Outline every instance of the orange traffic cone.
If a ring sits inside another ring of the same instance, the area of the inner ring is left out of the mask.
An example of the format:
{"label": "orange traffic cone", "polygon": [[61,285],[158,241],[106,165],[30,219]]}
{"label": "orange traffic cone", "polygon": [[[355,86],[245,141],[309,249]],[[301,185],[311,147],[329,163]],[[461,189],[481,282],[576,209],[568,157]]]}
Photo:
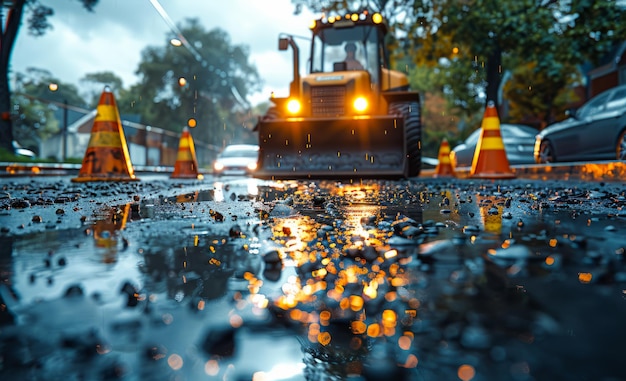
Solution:
{"label": "orange traffic cone", "polygon": [[102,93],[97,107],[97,111],[87,149],[78,176],[72,179],[73,182],[108,181],[133,181],[138,180],[134,174],[134,170],[131,164],[128,148],[122,127],[118,109],[113,94],[107,86]]}
{"label": "orange traffic cone", "polygon": [[203,175],[198,173],[198,167],[194,143],[188,127],[184,127],[179,143],[177,155],[177,159],[175,163],[174,171],[171,176],[171,178],[203,179]]}
{"label": "orange traffic cone", "polygon": [[510,168],[500,130],[500,123],[496,108],[493,102],[489,102],[487,106],[483,117],[481,134],[476,147],[470,173],[470,177],[478,178],[501,179],[507,179],[516,177]]}
{"label": "orange traffic cone", "polygon": [[450,156],[450,147],[448,142],[446,138],[444,138],[440,146],[438,157],[438,163],[435,169],[434,177],[454,177],[455,173],[451,163]]}

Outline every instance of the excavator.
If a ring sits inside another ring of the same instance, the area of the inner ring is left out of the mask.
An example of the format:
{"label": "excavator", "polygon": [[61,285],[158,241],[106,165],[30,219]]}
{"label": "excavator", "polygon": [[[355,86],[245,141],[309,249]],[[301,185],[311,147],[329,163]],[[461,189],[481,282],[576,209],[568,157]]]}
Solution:
{"label": "excavator", "polygon": [[258,119],[255,129],[258,133],[259,147],[258,169],[254,176],[263,179],[328,178],[408,178],[418,176],[421,168],[421,122],[419,93],[410,90],[407,76],[402,72],[391,69],[384,39],[388,30],[381,14],[363,11],[340,16],[323,17],[313,21],[310,27],[312,32],[311,51],[307,75],[299,74],[299,49],[292,35],[279,35],[279,50],[293,49],[293,77],[287,97],[270,97],[272,104],[266,113]]}

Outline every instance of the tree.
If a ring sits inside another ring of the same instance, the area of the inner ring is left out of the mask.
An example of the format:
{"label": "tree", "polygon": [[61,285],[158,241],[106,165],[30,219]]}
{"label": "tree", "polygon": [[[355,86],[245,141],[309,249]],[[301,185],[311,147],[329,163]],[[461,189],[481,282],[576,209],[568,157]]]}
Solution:
{"label": "tree", "polygon": [[341,13],[346,12],[356,12],[365,9],[372,11],[381,13],[387,20],[391,20],[395,14],[397,15],[404,11],[404,8],[411,5],[395,0],[370,0],[362,1],[340,0],[291,0],[295,7],[295,14],[299,14],[304,6],[315,12],[331,12],[333,11]]}
{"label": "tree", "polygon": [[[26,20],[29,33],[39,37],[52,27],[47,19],[54,14],[53,9],[44,5],[38,0],[0,0],[0,26],[1,30],[0,41],[0,148],[13,153],[12,143],[13,139],[13,126],[11,110],[11,92],[9,84],[9,71],[11,54],[24,14],[27,13],[31,16]],[[86,10],[92,11],[99,0],[78,0]]]}
{"label": "tree", "polygon": [[23,145],[35,151],[39,148],[38,142],[45,140],[60,130],[59,123],[60,115],[63,115],[64,109],[69,107],[84,110],[87,105],[78,92],[78,88],[72,84],[62,82],[48,71],[43,69],[28,68],[25,73],[16,72],[15,77],[15,90],[12,95],[12,108],[14,117],[12,119],[14,137]]}
{"label": "tree", "polygon": [[541,129],[555,121],[558,115],[565,115],[565,111],[575,102],[582,103],[574,85],[582,82],[581,74],[576,67],[565,65],[570,76],[556,76],[552,77],[541,71],[536,72],[536,63],[532,62],[517,66],[513,71],[511,80],[507,81],[504,86],[504,92],[510,108],[509,117],[516,122],[535,126]]}
{"label": "tree", "polygon": [[54,110],[48,104],[44,103],[20,93],[13,96],[13,99],[16,105],[16,109],[19,113],[19,118],[14,121],[15,132],[14,137],[22,146],[31,150],[39,155],[39,142],[54,133],[59,132],[59,123],[54,114]]}
{"label": "tree", "polygon": [[63,83],[48,71],[43,69],[28,68],[25,73],[17,72],[15,76],[15,90],[12,94],[13,126],[14,139],[24,146],[36,152],[39,150],[39,142],[43,141],[60,130],[59,115],[63,115],[63,108],[70,107],[84,109],[86,105],[83,99],[79,94],[76,85]]}
{"label": "tree", "polygon": [[248,106],[241,102],[248,94],[257,90],[260,86],[260,80],[255,67],[248,62],[248,48],[244,46],[233,46],[227,33],[221,29],[205,30],[196,19],[188,19],[178,28],[187,41],[192,41],[192,51],[182,46],[174,46],[171,42],[172,36],[167,36],[162,47],[148,47],[142,51],[142,59],[137,70],[140,79],[118,103],[121,113],[141,114],[142,123],[178,132],[186,125],[189,119],[195,120],[198,126],[191,131],[194,138],[220,146],[233,139],[233,132],[240,128],[242,121],[237,113],[246,113]]}
{"label": "tree", "polygon": [[[448,46],[442,51],[433,42],[436,36],[445,37],[451,41],[453,49],[459,47],[457,59],[479,63],[485,79],[485,100],[498,104],[502,73],[515,70],[516,65],[531,67],[535,78],[541,78],[549,85],[561,87],[553,95],[570,83],[572,69],[588,61],[593,62],[606,53],[617,42],[622,42],[626,35],[625,19],[626,11],[610,1],[575,0],[571,1],[545,0],[477,0],[466,2],[439,0],[430,9],[425,7],[415,14],[420,19],[424,20],[425,30],[415,25],[406,32],[420,37],[414,41],[414,46],[428,45],[435,58],[450,58],[454,53]],[[549,118],[553,110],[534,110]],[[530,97],[537,97],[539,93],[526,93]],[[428,14],[434,15],[427,19]],[[548,104],[554,104],[552,99]]]}
{"label": "tree", "polygon": [[93,108],[97,107],[98,102],[104,88],[108,86],[111,90],[116,98],[119,99],[124,92],[123,83],[122,79],[112,72],[106,70],[105,72],[89,73],[79,80],[89,89],[85,95],[85,99],[89,99],[89,103]]}

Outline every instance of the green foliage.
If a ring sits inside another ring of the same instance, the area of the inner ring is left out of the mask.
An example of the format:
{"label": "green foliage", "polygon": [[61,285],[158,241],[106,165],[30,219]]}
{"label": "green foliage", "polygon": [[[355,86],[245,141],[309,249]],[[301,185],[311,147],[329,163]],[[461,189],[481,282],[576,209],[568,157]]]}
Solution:
{"label": "green foliage", "polygon": [[86,107],[87,105],[83,98],[79,93],[78,86],[68,83],[64,83],[58,78],[48,71],[43,69],[28,67],[24,73],[18,72],[15,75],[15,88],[14,92],[27,94],[32,97],[49,102],[63,103],[66,100],[68,104],[80,107]]}
{"label": "green foliage", "polygon": [[126,93],[121,95],[118,104],[122,113],[141,114],[142,123],[178,132],[186,125],[189,118],[194,118],[197,122],[197,127],[192,131],[193,137],[204,142],[219,145],[236,137],[233,131],[238,131],[238,113],[246,112],[247,105],[241,104],[240,100],[260,88],[260,80],[255,67],[248,62],[248,47],[231,45],[229,35],[221,29],[205,30],[196,19],[187,19],[179,28],[188,41],[193,41],[193,45],[189,48],[173,46],[170,42],[171,35],[164,42],[164,46],[145,48],[142,53],[142,60],[137,70],[141,80]]}
{"label": "green foliage", "polygon": [[19,161],[21,162],[30,161],[29,159],[21,157],[10,152],[5,149],[0,147],[0,162],[15,162]]}
{"label": "green foliage", "polygon": [[17,117],[14,121],[14,135],[16,140],[25,147],[38,152],[38,141],[45,140],[52,135],[60,130],[58,121],[54,115],[54,111],[49,105],[37,100],[21,95],[14,95],[15,108]]}
{"label": "green foliage", "polygon": [[89,105],[94,108],[97,106],[100,97],[104,88],[107,87],[112,91],[117,100],[124,91],[122,79],[112,72],[106,71],[105,72],[89,73],[84,76],[81,80],[81,83],[85,92],[84,97],[89,100]]}
{"label": "green foliage", "polygon": [[32,68],[28,68],[25,73],[16,73],[15,90],[12,95],[13,134],[15,139],[23,146],[36,152],[38,151],[39,142],[45,140],[60,130],[60,124],[58,116],[55,112],[65,107],[65,103],[72,106],[85,107],[86,105],[82,97],[78,94],[78,90],[75,85],[63,83],[53,76],[46,70]]}
{"label": "green foliage", "polygon": [[[29,68],[23,73],[16,73],[16,89],[13,100],[15,135],[24,146],[36,150],[40,141],[59,131],[59,118],[53,113],[66,102],[71,106],[92,109],[96,107],[103,88],[107,85],[115,94],[120,114],[135,114],[140,116],[142,123],[179,133],[191,117],[197,121],[197,127],[191,130],[193,136],[201,142],[222,146],[231,142],[255,142],[256,138],[251,131],[254,124],[254,117],[240,100],[260,87],[259,78],[255,68],[248,61],[248,48],[243,46],[232,46],[227,33],[219,29],[206,32],[196,20],[188,20],[180,29],[189,40],[194,42],[194,49],[190,50],[171,45],[168,38],[162,47],[147,47],[142,54],[143,58],[137,70],[141,78],[140,82],[129,89],[124,89],[122,80],[111,72],[90,73],[80,80],[84,94],[80,95],[76,86],[62,83],[46,70]],[[202,55],[200,60],[194,55],[198,51]]]}
{"label": "green foliage", "polygon": [[[29,15],[26,21],[26,25],[29,33],[35,36],[43,36],[48,30],[52,29],[52,25],[49,21],[48,18],[54,15],[54,9],[45,5],[39,0],[15,0],[13,6],[16,7],[27,5],[29,10]],[[99,1],[100,0],[78,0],[86,10],[92,12]]]}
{"label": "green foliage", "polygon": [[10,152],[3,148],[0,148],[0,162],[21,163],[31,163],[35,162],[40,163],[51,163],[55,161],[50,159],[45,159],[38,157],[33,158],[26,156],[17,155]]}
{"label": "green foliage", "polygon": [[398,10],[402,10],[406,5],[397,1],[389,0],[375,0],[361,1],[339,0],[325,0],[321,1],[317,0],[292,0],[292,2],[295,6],[295,14],[299,14],[304,6],[314,12],[325,12],[330,13],[334,12],[339,13],[354,12],[358,12],[365,9],[372,12],[379,12],[386,18],[390,19]]}
{"label": "green foliage", "polygon": [[510,107],[509,117],[510,121],[532,125],[538,128],[542,128],[565,115],[565,111],[572,105],[582,101],[575,91],[576,85],[581,83],[581,75],[577,68],[566,64],[562,70],[568,71],[570,75],[549,75],[549,72],[537,71],[536,61],[524,64],[519,64],[513,72],[511,80],[506,82],[504,86],[504,92]]}
{"label": "green foliage", "polygon": [[[0,26],[0,46],[3,46],[0,50],[0,112],[16,112],[12,107],[12,97],[9,76],[10,59],[12,50],[24,17],[28,15],[25,25],[29,33],[36,36],[40,36],[53,27],[47,20],[54,14],[53,8],[47,6],[40,0],[15,0],[11,1],[2,1],[0,11],[4,17]],[[0,117],[0,147],[8,151],[12,151],[12,141],[16,139],[14,135],[20,135],[21,130],[14,132],[14,121]],[[78,0],[87,11],[92,11],[99,0]],[[17,123],[22,122],[17,119]]]}
{"label": "green foliage", "polygon": [[[504,64],[499,73],[518,72],[509,81],[523,80],[524,84],[509,83],[507,87],[526,87],[530,78],[519,75],[518,66],[532,61],[533,85],[550,91],[516,92],[514,100],[505,97],[504,101],[513,101],[516,105],[526,105],[520,110],[515,110],[511,103],[512,116],[519,119],[538,118],[543,126],[550,122],[553,115],[560,110],[551,109],[561,102],[555,98],[575,81],[571,76],[578,66],[602,56],[614,43],[623,41],[626,34],[623,21],[626,13],[612,2],[602,1],[578,1],[568,2],[562,1],[540,2],[532,0],[499,1],[491,0],[479,0],[468,2],[442,0],[432,2],[431,15],[424,12],[415,16],[425,21],[421,26],[413,25],[407,32],[418,37],[409,41],[417,50],[417,54],[423,61],[440,63],[442,59],[450,59],[453,55],[451,47],[460,47],[455,59],[475,63],[476,74],[486,79],[488,73],[480,70],[492,56],[494,52],[502,51]],[[463,102],[467,102],[475,95],[464,91],[457,85],[453,90],[454,97]],[[466,65],[448,67],[453,79],[458,75],[458,70],[466,71]],[[604,37],[592,42],[591,34]],[[596,19],[588,18],[588,14],[596,14]],[[454,85],[460,83],[453,80],[448,82]],[[426,51],[420,51],[419,47],[426,47]],[[604,20],[613,20],[612,25]],[[439,43],[443,40],[452,44]],[[545,86],[538,84],[544,80]],[[492,84],[484,83],[485,87]]]}
{"label": "green foliage", "polygon": [[430,157],[437,157],[440,143],[444,137],[450,141],[458,132],[457,127],[459,119],[460,110],[451,106],[453,103],[446,101],[444,91],[443,80],[445,79],[441,71],[437,68],[424,66],[413,68],[409,73],[409,80],[411,88],[421,93],[422,123],[422,155]]}

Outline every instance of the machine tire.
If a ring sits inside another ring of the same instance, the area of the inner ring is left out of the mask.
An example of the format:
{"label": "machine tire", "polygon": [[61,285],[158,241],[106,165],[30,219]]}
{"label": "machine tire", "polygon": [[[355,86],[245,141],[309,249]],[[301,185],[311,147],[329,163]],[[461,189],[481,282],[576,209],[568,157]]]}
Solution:
{"label": "machine tire", "polygon": [[389,105],[389,114],[401,115],[404,119],[405,123],[405,141],[408,158],[408,177],[414,177],[419,176],[421,169],[421,120],[419,102],[413,101],[411,102],[394,102]]}

